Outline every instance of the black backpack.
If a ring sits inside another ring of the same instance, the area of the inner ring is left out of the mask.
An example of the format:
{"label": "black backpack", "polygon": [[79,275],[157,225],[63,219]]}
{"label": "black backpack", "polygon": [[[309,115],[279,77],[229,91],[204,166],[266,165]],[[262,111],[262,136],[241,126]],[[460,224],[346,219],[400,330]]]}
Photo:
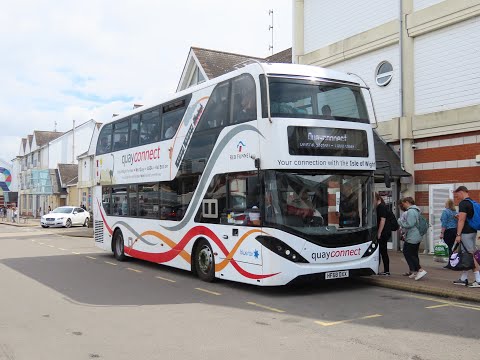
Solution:
{"label": "black backpack", "polygon": [[387,215],[386,222],[391,231],[395,231],[399,230],[399,225],[397,220],[395,216],[391,210],[389,209],[387,209]]}

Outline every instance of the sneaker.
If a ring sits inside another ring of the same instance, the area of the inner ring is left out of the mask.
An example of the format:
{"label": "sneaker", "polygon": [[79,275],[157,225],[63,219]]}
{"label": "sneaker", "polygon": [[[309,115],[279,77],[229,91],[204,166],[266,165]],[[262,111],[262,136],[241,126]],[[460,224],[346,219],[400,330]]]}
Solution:
{"label": "sneaker", "polygon": [[417,273],[413,273],[408,276],[410,279],[414,279],[417,275]]}
{"label": "sneaker", "polygon": [[377,274],[380,276],[390,276],[390,272],[381,272]]}
{"label": "sneaker", "polygon": [[476,281],[472,283],[467,286],[473,288],[480,287],[480,284]]}
{"label": "sneaker", "polygon": [[460,279],[453,281],[453,284],[463,286],[468,286],[468,278],[467,280],[463,280]]}
{"label": "sneaker", "polygon": [[401,275],[403,276],[409,276],[413,274],[410,272],[406,272]]}
{"label": "sneaker", "polygon": [[414,279],[417,281],[424,277],[426,274],[427,276],[427,272],[424,270],[420,270],[422,271],[419,271]]}

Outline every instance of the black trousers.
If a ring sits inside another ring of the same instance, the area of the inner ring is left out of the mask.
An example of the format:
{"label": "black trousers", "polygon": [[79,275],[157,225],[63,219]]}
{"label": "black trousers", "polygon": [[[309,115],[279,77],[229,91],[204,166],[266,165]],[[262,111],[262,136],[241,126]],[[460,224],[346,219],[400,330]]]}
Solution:
{"label": "black trousers", "polygon": [[457,229],[455,228],[449,228],[451,229],[446,229],[444,233],[444,241],[448,247],[449,249],[449,256],[453,255],[452,254],[452,249],[454,245],[456,234]]}
{"label": "black trousers", "polygon": [[420,268],[420,264],[418,255],[419,247],[420,243],[416,244],[412,244],[407,242],[404,242],[403,251],[404,256],[411,272],[417,272]]}
{"label": "black trousers", "polygon": [[383,264],[384,268],[384,272],[389,272],[389,258],[388,253],[387,244],[391,237],[391,233],[390,235],[382,234],[380,239],[379,240],[379,245],[380,259]]}

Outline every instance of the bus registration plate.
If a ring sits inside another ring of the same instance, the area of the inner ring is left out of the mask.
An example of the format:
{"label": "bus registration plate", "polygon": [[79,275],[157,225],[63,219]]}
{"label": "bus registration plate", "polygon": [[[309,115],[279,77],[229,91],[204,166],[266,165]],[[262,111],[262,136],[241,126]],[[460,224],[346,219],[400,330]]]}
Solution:
{"label": "bus registration plate", "polygon": [[334,279],[345,278],[349,277],[349,271],[347,270],[343,270],[345,271],[341,271],[329,272],[325,273],[325,280]]}

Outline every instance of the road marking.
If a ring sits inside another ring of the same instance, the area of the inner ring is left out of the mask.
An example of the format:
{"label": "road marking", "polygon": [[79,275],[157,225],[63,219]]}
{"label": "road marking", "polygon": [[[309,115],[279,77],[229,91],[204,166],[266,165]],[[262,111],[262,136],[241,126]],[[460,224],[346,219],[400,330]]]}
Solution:
{"label": "road marking", "polygon": [[38,242],[38,244],[43,245],[45,244],[42,242]]}
{"label": "road marking", "polygon": [[111,262],[107,261],[104,261],[105,263],[115,266],[119,265],[118,264]]}
{"label": "road marking", "polygon": [[417,298],[417,299],[426,300],[434,302],[441,304],[445,304],[445,306],[451,306],[473,310],[480,311],[480,306],[457,302],[448,301],[446,300],[436,299],[431,297],[414,295],[410,295],[410,297]]}
{"label": "road marking", "polygon": [[94,259],[94,260],[97,258],[90,256],[84,256],[90,259]]}
{"label": "road marking", "polygon": [[55,246],[51,245],[46,245],[52,248],[55,248]]}
{"label": "road marking", "polygon": [[315,321],[315,323],[326,327],[335,325],[347,323],[359,320],[363,320],[368,319],[381,317],[384,315],[378,314],[372,314],[374,315],[370,315],[358,318],[353,319],[349,319],[338,321],[331,322],[319,321]]}
{"label": "road marking", "polygon": [[221,293],[215,292],[201,288],[194,288],[197,290],[208,293],[214,295],[218,296],[222,294]]}
{"label": "road marking", "polygon": [[135,269],[131,268],[127,268],[127,270],[133,271],[138,273],[142,273],[142,271],[140,270]]}
{"label": "road marking", "polygon": [[174,283],[177,281],[166,278],[158,276],[156,276],[156,278],[166,281]]}
{"label": "road marking", "polygon": [[452,304],[448,303],[449,304],[444,304],[436,305],[425,307],[427,309],[433,309],[437,308],[444,307],[452,306]]}
{"label": "road marking", "polygon": [[61,248],[59,247],[58,249],[63,251],[67,251],[67,249]]}
{"label": "road marking", "polygon": [[285,313],[285,311],[283,310],[278,309],[271,307],[263,305],[253,302],[247,302],[247,304],[261,308],[275,312],[281,313]]}
{"label": "road marking", "polygon": [[75,252],[73,251],[71,252],[72,254],[81,255],[81,253]]}

